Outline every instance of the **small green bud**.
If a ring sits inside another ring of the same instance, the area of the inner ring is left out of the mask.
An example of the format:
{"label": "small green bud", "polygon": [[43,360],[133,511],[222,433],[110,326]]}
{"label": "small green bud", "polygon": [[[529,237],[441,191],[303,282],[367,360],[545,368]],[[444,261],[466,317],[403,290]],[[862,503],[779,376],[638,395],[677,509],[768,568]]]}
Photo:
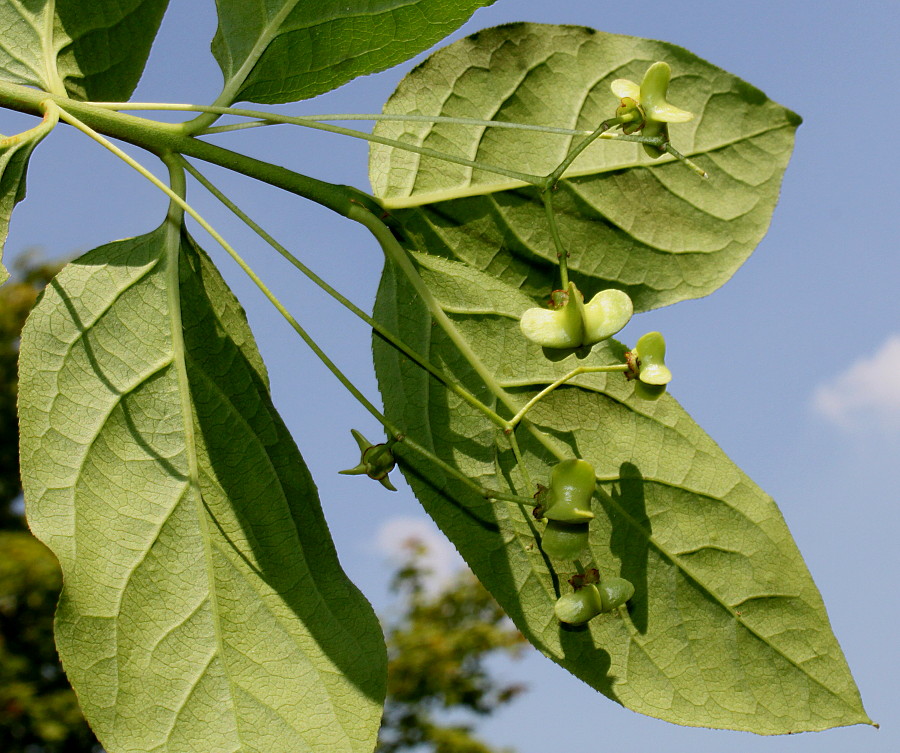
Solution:
{"label": "small green bud", "polygon": [[397,491],[388,478],[388,474],[394,467],[396,462],[391,450],[391,443],[383,444],[372,444],[357,430],[351,429],[352,434],[358,445],[361,453],[361,459],[359,464],[353,468],[339,471],[340,474],[349,475],[366,475],[370,478],[378,481],[388,490]]}
{"label": "small green bud", "polygon": [[646,121],[644,113],[635,99],[626,96],[622,98],[619,106],[616,110],[616,117],[628,119],[619,126],[625,135],[630,135],[642,129],[645,125]]}

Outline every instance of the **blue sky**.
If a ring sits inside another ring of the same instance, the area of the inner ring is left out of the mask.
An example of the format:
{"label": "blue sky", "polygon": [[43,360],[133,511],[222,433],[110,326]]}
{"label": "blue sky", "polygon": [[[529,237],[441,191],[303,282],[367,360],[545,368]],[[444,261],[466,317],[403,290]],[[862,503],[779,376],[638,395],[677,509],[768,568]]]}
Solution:
{"label": "blue sky", "polygon": [[[881,731],[863,727],[776,738],[677,727],[623,710],[536,654],[517,664],[497,663],[504,677],[531,685],[531,692],[481,727],[486,738],[525,753],[627,746],[634,750],[762,752],[864,749],[872,753],[900,750],[895,710],[900,706],[899,666],[895,635],[900,613],[895,586],[900,560],[894,541],[900,521],[895,473],[900,457],[900,260],[897,225],[900,203],[900,150],[894,143],[900,116],[897,40],[900,36],[900,4],[885,2],[680,0],[615,3],[504,0],[477,13],[455,38],[484,27],[515,20],[578,24],[677,43],[750,82],[804,117],[770,232],[729,285],[707,298],[643,315],[622,334],[626,341],[651,328],[665,332],[677,381],[671,391],[744,470],[777,500],[821,592],[871,718],[882,723]],[[405,530],[432,530],[408,489],[392,495],[374,484],[335,473],[356,461],[350,426],[377,437],[379,429],[328,375],[220,251],[198,234],[244,303],[271,372],[274,397],[316,478],[343,565],[380,611],[387,607],[386,543]],[[73,255],[114,239],[144,233],[159,223],[166,201],[153,187],[70,129],[61,127],[36,152],[29,175],[29,197],[15,211],[6,251],[13,256],[34,245],[50,256]],[[245,179],[209,172],[260,223],[363,307],[371,307],[381,263],[380,252],[364,231],[321,209]],[[248,258],[313,334],[370,396],[376,396],[366,329],[309,288],[198,190],[189,197]],[[214,99],[221,79],[207,46],[216,26],[210,3],[174,2],[136,100],[204,103]],[[219,142],[324,179],[367,187],[365,146],[327,135],[268,128],[219,137]],[[319,99],[282,108],[292,113],[377,111],[411,64],[354,82]],[[0,131],[11,134],[31,123],[26,117],[0,112]],[[441,561],[452,568],[453,552],[435,539]]]}

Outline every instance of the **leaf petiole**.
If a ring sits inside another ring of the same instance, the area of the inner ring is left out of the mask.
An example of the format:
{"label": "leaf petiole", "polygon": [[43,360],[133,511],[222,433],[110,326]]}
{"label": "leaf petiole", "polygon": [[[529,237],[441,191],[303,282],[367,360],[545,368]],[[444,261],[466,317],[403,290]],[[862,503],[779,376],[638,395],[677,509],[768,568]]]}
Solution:
{"label": "leaf petiole", "polygon": [[4,150],[17,145],[31,141],[39,141],[49,134],[58,123],[59,117],[59,108],[53,99],[48,99],[41,102],[41,108],[43,112],[43,118],[38,124],[22,132],[8,136],[0,136],[0,150]]}
{"label": "leaf petiole", "polygon": [[528,412],[532,408],[541,400],[553,391],[575,377],[582,374],[593,373],[626,372],[629,368],[628,364],[614,364],[606,366],[584,366],[578,367],[546,387],[526,403],[513,418],[507,422],[507,431],[512,431]]}
{"label": "leaf petiole", "polygon": [[568,250],[564,247],[555,217],[553,209],[553,192],[555,188],[541,192],[541,198],[545,209],[548,225],[556,250],[560,273],[561,283],[561,288],[566,289],[569,283],[567,266],[568,256]]}
{"label": "leaf petiole", "polygon": [[546,176],[542,190],[545,192],[554,188],[565,171],[584,150],[598,138],[611,128],[630,119],[630,118],[617,117],[603,121],[597,128],[570,150],[559,166]]}
{"label": "leaf petiole", "polygon": [[219,107],[174,103],[96,102],[91,101],[90,105],[116,111],[156,111],[213,112],[217,114],[259,118],[252,123],[210,127],[193,134],[198,136],[233,130],[237,127],[285,124],[302,125],[306,122],[339,121],[364,121],[440,123],[530,131],[569,136],[586,136],[592,133],[588,130],[472,118],[462,118],[447,116],[378,113],[338,113],[291,116],[283,116],[265,111],[255,111],[244,108]]}
{"label": "leaf petiole", "polygon": [[[544,179],[540,176],[508,169],[501,166],[484,163],[432,149],[413,145],[398,140],[386,138],[362,131],[342,127],[321,122],[317,120],[301,116],[287,116],[239,108],[213,106],[149,103],[154,105],[151,109],[167,111],[201,112],[219,115],[225,114],[251,118],[258,118],[274,124],[290,124],[342,135],[388,146],[445,161],[497,174],[532,185],[541,185]],[[95,106],[114,110],[139,109],[139,107],[129,107],[127,103],[91,103]],[[201,135],[207,131],[192,133],[184,129],[186,134],[193,136]]]}
{"label": "leaf petiole", "polygon": [[434,377],[449,390],[482,412],[496,424],[501,427],[505,426],[505,420],[468,391],[435,366],[425,357],[410,348],[386,328],[354,304],[308,267],[245,213],[198,170],[182,157],[181,159],[187,171],[224,205],[284,258],[315,284],[368,325],[394,347]]}

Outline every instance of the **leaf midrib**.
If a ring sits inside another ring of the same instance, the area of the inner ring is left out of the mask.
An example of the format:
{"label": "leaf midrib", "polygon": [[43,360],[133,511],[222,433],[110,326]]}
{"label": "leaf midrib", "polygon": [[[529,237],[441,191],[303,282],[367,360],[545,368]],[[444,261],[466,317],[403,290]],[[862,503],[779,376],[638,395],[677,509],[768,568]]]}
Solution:
{"label": "leaf midrib", "polygon": [[[532,187],[532,184],[522,181],[506,180],[498,183],[471,185],[403,196],[382,196],[376,197],[386,210],[413,208],[458,199],[485,196],[510,190]],[[567,171],[563,181],[581,177],[600,175],[638,168],[651,168],[679,161],[673,157],[665,155],[652,163],[644,162],[626,162],[610,166]],[[786,128],[794,128],[786,121],[780,124],[743,134],[739,137],[699,150],[694,149],[684,154],[689,157],[714,153],[743,142]],[[607,139],[613,144],[615,140]]]}
{"label": "leaf midrib", "polygon": [[[172,344],[173,362],[176,372],[181,409],[182,425],[188,469],[186,487],[191,490],[195,503],[195,515],[200,529],[204,552],[204,561],[215,642],[214,656],[223,657],[225,644],[220,627],[221,620],[216,588],[209,524],[205,514],[205,506],[200,483],[200,473],[194,428],[194,414],[186,361],[186,350],[181,312],[180,256],[182,252],[183,214],[173,204],[164,226],[164,255],[166,262],[165,274],[170,333]],[[231,714],[233,718],[235,734],[242,748],[244,747],[237,711],[238,702],[235,693],[236,684],[227,661],[221,661],[229,692]]]}

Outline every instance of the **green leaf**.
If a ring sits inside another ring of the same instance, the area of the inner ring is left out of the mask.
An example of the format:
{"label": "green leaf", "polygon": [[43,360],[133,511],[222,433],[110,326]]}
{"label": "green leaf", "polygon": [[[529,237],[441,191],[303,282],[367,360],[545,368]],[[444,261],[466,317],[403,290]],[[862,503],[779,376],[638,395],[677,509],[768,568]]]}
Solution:
{"label": "green leaf", "polygon": [[[487,119],[591,131],[614,114],[619,101],[609,87],[616,77],[639,81],[648,66],[659,59],[670,63],[673,72],[668,101],[695,113],[694,121],[670,125],[672,144],[710,173],[708,182],[668,156],[652,161],[638,144],[598,140],[576,159],[554,196],[563,244],[568,250],[570,275],[587,297],[608,286],[624,289],[641,311],[710,293],[726,282],[752,251],[767,230],[800,118],[739,79],[672,44],[598,32],[584,27],[513,24],[482,31],[438,51],[406,77],[384,107],[386,113]],[[488,171],[468,168],[394,148],[372,144],[369,175],[376,194],[405,231],[407,247],[464,261],[543,301],[558,284],[555,249],[537,190]],[[441,123],[379,122],[374,134],[531,174],[548,175],[582,138],[503,128]]]}
{"label": "green leaf", "polygon": [[20,399],[22,470],[29,524],[61,561],[65,583],[57,614],[57,642],[62,661],[93,729],[109,753],[161,751],[365,752],[374,747],[386,682],[385,644],[374,612],[339,566],[311,477],[270,400],[266,373],[242,310],[206,256],[179,228],[164,226],[148,235],[103,246],[67,266],[49,287],[29,319],[22,341]]}
{"label": "green leaf", "polygon": [[[670,396],[651,403],[638,399],[623,374],[583,374],[537,403],[517,432],[530,482],[515,464],[507,436],[480,413],[439,386],[424,372],[376,338],[374,359],[388,417],[413,439],[484,487],[531,497],[538,483],[547,484],[553,464],[577,456],[595,465],[598,482],[590,528],[590,556],[604,577],[622,576],[637,589],[627,608],[595,618],[584,628],[565,627],[554,617],[554,601],[568,591],[574,565],[547,558],[537,544],[542,527],[527,510],[506,502],[488,502],[408,449],[400,455],[401,467],[422,504],[524,634],[544,654],[610,698],[638,712],[677,723],[776,734],[869,722],[816,588],[774,502],[744,475]],[[568,354],[554,361],[521,335],[517,318],[532,302],[522,293],[463,264],[418,254],[419,271],[471,355],[464,357],[442,328],[433,325],[421,299],[391,265],[385,270],[376,302],[376,317],[499,412],[511,415],[546,385],[577,367],[624,362],[624,347],[609,340],[586,355]]]}
{"label": "green leaf", "polygon": [[40,124],[22,133],[7,137],[0,136],[0,285],[9,278],[9,273],[2,263],[3,251],[13,210],[16,204],[24,199],[26,194],[26,176],[28,161],[35,147],[55,125],[57,121],[55,116],[46,116]]}
{"label": "green leaf", "polygon": [[356,77],[383,70],[404,61],[434,44],[463,24],[477,8],[492,4],[495,0],[384,0],[374,3],[363,0],[268,0],[264,3],[249,3],[244,0],[217,0],[219,26],[212,43],[212,51],[223,72],[225,83],[219,101],[229,104],[239,100],[263,103],[281,103],[309,98],[333,89]]}
{"label": "green leaf", "polygon": [[0,43],[0,77],[10,82],[37,87],[48,92],[77,99],[122,101],[128,99],[140,79],[151,46],[169,0],[11,0],[0,4],[0,28],[4,29]]}

